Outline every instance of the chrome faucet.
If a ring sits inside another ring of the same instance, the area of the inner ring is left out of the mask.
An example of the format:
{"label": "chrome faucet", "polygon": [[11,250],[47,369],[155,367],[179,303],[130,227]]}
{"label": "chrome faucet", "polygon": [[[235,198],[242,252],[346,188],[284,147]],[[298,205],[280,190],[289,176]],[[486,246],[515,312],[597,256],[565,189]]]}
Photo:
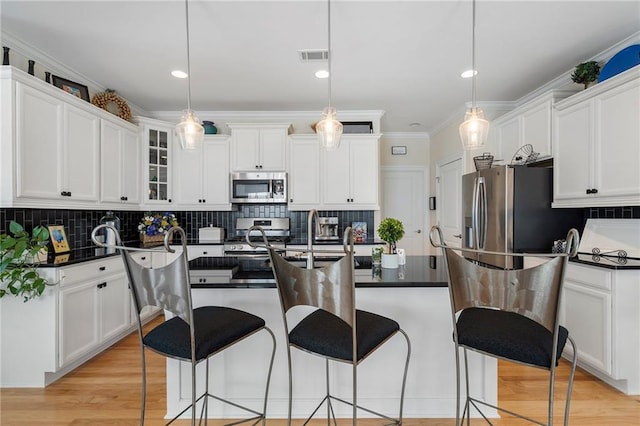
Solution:
{"label": "chrome faucet", "polygon": [[310,209],[308,214],[307,227],[307,256],[306,269],[314,269],[314,260],[312,242],[313,244],[313,221],[314,215],[317,221],[318,214],[316,209]]}

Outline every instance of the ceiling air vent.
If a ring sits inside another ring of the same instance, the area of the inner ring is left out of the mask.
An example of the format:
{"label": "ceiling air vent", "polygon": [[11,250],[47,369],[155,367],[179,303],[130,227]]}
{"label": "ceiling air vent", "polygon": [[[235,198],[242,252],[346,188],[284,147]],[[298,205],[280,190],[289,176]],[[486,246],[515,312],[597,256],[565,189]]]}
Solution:
{"label": "ceiling air vent", "polygon": [[300,60],[304,62],[315,61],[328,61],[328,50],[299,50],[298,52]]}

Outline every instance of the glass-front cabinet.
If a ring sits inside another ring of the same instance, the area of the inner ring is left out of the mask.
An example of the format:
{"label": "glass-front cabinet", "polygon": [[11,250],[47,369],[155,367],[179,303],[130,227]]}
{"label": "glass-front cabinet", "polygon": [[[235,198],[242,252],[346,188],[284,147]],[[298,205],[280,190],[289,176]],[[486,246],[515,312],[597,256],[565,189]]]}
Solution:
{"label": "glass-front cabinet", "polygon": [[149,204],[171,205],[172,201],[172,183],[171,178],[172,156],[172,144],[174,128],[172,124],[156,120],[139,118],[139,123],[142,129],[144,144],[145,169],[144,178],[144,203]]}

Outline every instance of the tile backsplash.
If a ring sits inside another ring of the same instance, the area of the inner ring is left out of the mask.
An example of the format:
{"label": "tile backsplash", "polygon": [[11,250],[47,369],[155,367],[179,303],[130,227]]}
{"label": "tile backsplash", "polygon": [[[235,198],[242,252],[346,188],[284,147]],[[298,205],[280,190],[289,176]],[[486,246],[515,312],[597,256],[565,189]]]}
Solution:
{"label": "tile backsplash", "polygon": [[585,209],[586,211],[585,218],[596,219],[636,219],[640,218],[640,206],[634,206],[632,207],[594,207]]}
{"label": "tile backsplash", "polygon": [[[106,211],[53,209],[27,209],[9,208],[0,210],[0,233],[8,232],[9,221],[14,220],[20,223],[29,231],[38,225],[63,225],[71,249],[77,249],[91,246],[90,236],[92,230],[106,213]],[[236,217],[289,217],[291,221],[290,229],[293,237],[307,239],[307,211],[288,211],[286,205],[240,205],[236,211],[174,211],[181,226],[185,229],[188,239],[197,241],[199,228],[211,225],[225,228],[227,237],[235,234],[234,226]],[[374,228],[374,211],[318,211],[319,217],[336,216],[339,220],[339,228],[343,229],[354,221],[366,222],[369,230]],[[121,236],[124,241],[138,240],[137,226],[145,211],[114,211],[115,215],[119,217],[121,224]]]}
{"label": "tile backsplash", "polygon": [[[38,225],[64,225],[71,250],[91,246],[90,235],[92,230],[100,221],[107,211],[52,209],[26,209],[8,208],[0,210],[0,233],[8,232],[8,225],[11,220],[19,221],[28,231]],[[177,218],[190,240],[197,240],[199,228],[211,225],[225,228],[227,236],[235,234],[234,224],[237,217],[289,217],[291,221],[290,229],[293,237],[307,239],[307,211],[289,211],[285,205],[239,205],[236,211],[175,211]],[[640,206],[630,207],[593,207],[584,209],[584,217],[601,219],[640,218]],[[374,211],[318,211],[320,217],[333,216],[338,217],[339,229],[343,229],[355,221],[366,222],[370,233],[374,228]],[[121,220],[121,236],[125,241],[138,240],[137,226],[145,211],[113,211]]]}

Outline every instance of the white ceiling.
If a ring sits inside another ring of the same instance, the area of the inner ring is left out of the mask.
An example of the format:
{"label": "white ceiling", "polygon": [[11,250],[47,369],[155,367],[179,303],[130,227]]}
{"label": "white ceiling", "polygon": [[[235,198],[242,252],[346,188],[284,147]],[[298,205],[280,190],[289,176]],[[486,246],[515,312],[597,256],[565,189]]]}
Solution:
{"label": "white ceiling", "polygon": [[[381,125],[384,132],[427,132],[448,119],[471,98],[471,81],[459,78],[460,72],[471,67],[471,2],[467,0],[429,1],[378,1],[332,0],[333,104],[339,110],[385,110]],[[327,80],[318,80],[312,75],[322,65],[301,62],[296,52],[301,49],[327,49],[327,1],[254,1],[190,0],[192,108],[198,111],[319,111],[327,104]],[[147,111],[178,111],[186,108],[186,81],[171,77],[171,69],[186,69],[185,6],[183,0],[103,1],[17,1],[1,0],[1,31],[46,54],[104,87],[112,88],[129,101]],[[478,0],[476,33],[477,101],[515,101],[640,30],[640,0],[614,1],[498,1]],[[410,127],[411,122],[419,122],[422,126]]]}

